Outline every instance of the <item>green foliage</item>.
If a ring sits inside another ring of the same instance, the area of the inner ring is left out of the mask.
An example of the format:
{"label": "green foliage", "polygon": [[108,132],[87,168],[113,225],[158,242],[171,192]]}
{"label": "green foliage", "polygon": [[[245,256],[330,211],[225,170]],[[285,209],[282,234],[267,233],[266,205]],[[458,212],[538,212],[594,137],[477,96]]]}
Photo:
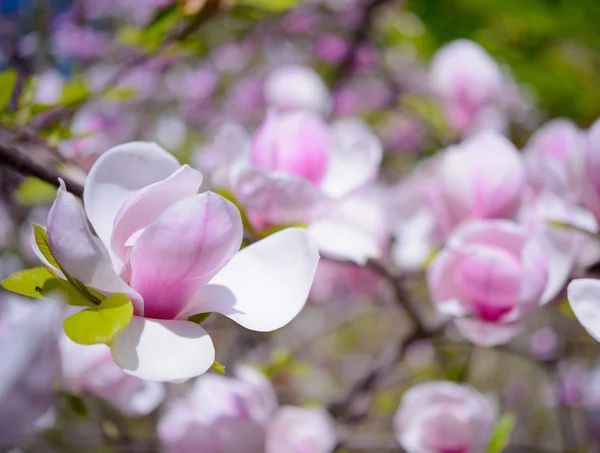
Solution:
{"label": "green foliage", "polygon": [[39,225],[33,223],[35,241],[39,249],[42,254],[54,268],[61,270],[70,285],[86,300],[93,305],[98,305],[102,302],[103,296],[95,290],[88,288],[81,282],[73,277],[62,268],[55,258],[51,250],[47,234],[45,229]]}
{"label": "green foliage", "polygon": [[206,320],[212,313],[210,312],[206,312],[208,313],[199,313],[191,316],[187,318],[187,320],[195,323],[200,324]]}
{"label": "green foliage", "polygon": [[98,344],[105,344],[110,345],[118,335],[129,323],[133,315],[133,306],[127,295],[118,293],[104,299],[100,305],[92,307],[77,313],[65,319],[63,323],[64,330],[67,336],[73,341],[79,344],[85,345]]}
{"label": "green foliage", "polygon": [[26,177],[19,185],[15,193],[15,199],[19,204],[27,206],[48,204],[48,203],[52,202],[56,195],[56,188],[48,183],[34,177]]}
{"label": "green foliage", "polygon": [[595,19],[600,17],[600,2],[586,1],[575,4],[569,0],[507,0],[499,2],[484,0],[455,0],[440,2],[424,0],[407,0],[407,9],[415,15],[414,20],[420,22],[422,30],[409,36],[403,33],[404,27],[389,26],[382,37],[387,45],[395,45],[402,39],[409,39],[424,58],[428,58],[443,44],[459,38],[469,38],[479,43],[499,61],[509,66],[517,81],[531,85],[539,95],[538,104],[550,117],[567,116],[583,126],[589,125],[597,116],[600,103],[600,86],[597,82],[597,69],[600,65],[600,54],[596,51],[600,46],[600,30]]}
{"label": "green foliage", "polygon": [[298,0],[234,0],[232,3],[236,5],[249,6],[255,7],[266,11],[273,12],[283,12],[288,10],[298,5],[301,2]]}
{"label": "green foliage", "polygon": [[83,418],[89,418],[89,410],[85,401],[82,397],[68,393],[64,393],[65,400],[68,407],[70,408],[72,412]]}
{"label": "green foliage", "polygon": [[0,112],[6,109],[9,103],[16,85],[18,76],[17,71],[13,69],[10,69],[0,73]]}
{"label": "green foliage", "polygon": [[43,267],[37,267],[39,268],[28,269],[17,272],[3,280],[1,284],[6,290],[25,296],[35,298],[45,298],[43,289],[48,282],[56,278],[47,270]]}
{"label": "green foliage", "polygon": [[225,367],[215,360],[211,367],[212,369],[212,370],[221,375],[225,375]]}
{"label": "green foliage", "polygon": [[80,77],[75,77],[69,81],[64,84],[61,98],[58,105],[65,106],[70,106],[79,104],[87,100],[91,93],[86,84],[84,79]]}
{"label": "green foliage", "polygon": [[496,424],[493,431],[487,453],[499,453],[503,451],[509,443],[510,437],[516,422],[516,417],[512,414],[504,414]]}

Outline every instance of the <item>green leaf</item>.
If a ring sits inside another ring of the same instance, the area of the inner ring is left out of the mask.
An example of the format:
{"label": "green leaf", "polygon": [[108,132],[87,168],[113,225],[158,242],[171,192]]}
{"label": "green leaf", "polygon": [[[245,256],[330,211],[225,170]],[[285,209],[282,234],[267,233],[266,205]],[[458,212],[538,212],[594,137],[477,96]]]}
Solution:
{"label": "green leaf", "polygon": [[42,288],[42,295],[46,298],[60,301],[69,305],[76,306],[82,306],[89,307],[94,305],[68,282],[58,278],[54,278],[45,282],[44,286]]}
{"label": "green leaf", "polygon": [[14,91],[15,86],[17,82],[18,74],[15,69],[10,69],[0,73],[0,111],[5,110],[9,103],[11,98]]}
{"label": "green leaf", "polygon": [[56,188],[50,184],[34,177],[26,177],[19,185],[15,193],[15,199],[19,204],[27,206],[47,204],[51,202],[56,197]]}
{"label": "green leaf", "polygon": [[118,335],[129,323],[133,315],[133,306],[127,295],[118,293],[104,299],[100,305],[84,310],[65,319],[63,323],[64,330],[67,336],[73,341],[79,344],[85,345],[98,344],[105,344],[110,345]]}
{"label": "green leaf", "polygon": [[210,312],[206,312],[208,313],[199,313],[191,316],[187,318],[187,320],[195,323],[200,324],[204,321],[213,313]]}
{"label": "green leaf", "polygon": [[59,104],[63,106],[70,106],[81,103],[87,99],[91,94],[86,84],[84,79],[80,77],[77,77],[64,84],[61,98]]}
{"label": "green leaf", "polygon": [[550,227],[565,229],[576,231],[589,236],[597,240],[600,239],[599,235],[591,231],[585,229],[576,225],[571,224],[555,220],[548,220],[547,223]]}
{"label": "green leaf", "polygon": [[96,291],[86,287],[83,283],[73,277],[62,268],[53,255],[50,246],[46,230],[41,226],[37,224],[33,224],[35,241],[41,253],[53,267],[60,269],[71,286],[93,305],[100,305],[104,297],[103,295]]}
{"label": "green leaf", "polygon": [[35,242],[39,249],[41,253],[48,261],[53,267],[63,270],[60,267],[60,266],[54,257],[51,251],[49,242],[46,230],[41,226],[34,223],[33,226]]}
{"label": "green leaf", "polygon": [[225,367],[219,363],[215,360],[212,366],[211,367],[215,372],[221,375],[224,375],[225,373]]}
{"label": "green leaf", "polygon": [[83,418],[89,418],[89,411],[86,404],[84,399],[79,396],[67,393],[64,393],[65,399],[67,404],[72,411],[79,416]]}
{"label": "green leaf", "polygon": [[2,287],[9,291],[32,298],[45,298],[43,291],[44,286],[50,281],[57,279],[43,267],[38,267],[17,272],[8,277],[1,282]]}
{"label": "green leaf", "polygon": [[273,12],[283,12],[288,10],[296,6],[300,3],[300,0],[235,0],[232,2],[236,5],[245,5],[255,7],[266,11]]}
{"label": "green leaf", "polygon": [[500,453],[505,449],[509,442],[512,431],[515,425],[516,419],[514,415],[509,413],[502,416],[495,426],[493,431],[488,449],[488,453]]}
{"label": "green leaf", "polygon": [[136,95],[136,91],[135,87],[129,86],[124,87],[113,87],[111,88],[103,94],[104,99],[109,100],[120,101],[124,101],[132,99]]}

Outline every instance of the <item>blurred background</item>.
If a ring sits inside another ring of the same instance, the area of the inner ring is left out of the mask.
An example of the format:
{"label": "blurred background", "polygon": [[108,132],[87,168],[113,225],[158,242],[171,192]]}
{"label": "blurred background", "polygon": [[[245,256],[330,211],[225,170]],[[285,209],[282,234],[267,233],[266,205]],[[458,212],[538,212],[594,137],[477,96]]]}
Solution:
{"label": "blurred background", "polygon": [[[225,152],[217,139],[224,125],[234,123],[254,132],[273,103],[308,99],[328,119],[360,117],[382,142],[381,180],[390,219],[386,230],[396,230],[411,202],[405,179],[423,160],[478,129],[489,126],[506,134],[519,149],[526,147],[533,133],[550,118],[569,118],[577,128],[587,128],[597,119],[600,105],[600,2],[592,0],[256,0],[0,0],[0,143],[12,145],[37,162],[81,182],[97,157],[112,146],[132,140],[155,141],[193,167],[215,175]],[[524,334],[508,346],[485,348],[472,345],[451,330],[446,337],[415,342],[370,396],[366,415],[356,421],[340,420],[338,429],[347,440],[337,451],[400,452],[390,421],[406,389],[416,382],[443,379],[469,383],[494,400],[500,414],[508,415],[496,436],[505,436],[506,424],[514,425],[507,452],[592,452],[600,438],[600,378],[593,374],[600,349],[575,321],[565,300],[561,299],[526,319]],[[335,269],[325,269],[306,309],[290,326],[272,334],[245,333],[225,320],[208,320],[220,360],[228,368],[238,361],[255,365],[271,380],[281,404],[328,406],[343,397],[391,340],[410,331],[410,322],[391,302],[391,290],[373,272],[339,277]],[[36,401],[1,451],[52,452],[122,452],[162,451],[155,426],[170,403],[184,396],[190,385],[167,385],[154,406],[134,414],[118,405],[123,396],[62,382],[68,354],[57,342],[53,351],[33,351],[28,373],[52,383],[52,391],[32,395]],[[0,165],[0,278],[37,263],[29,247],[32,221],[43,223],[57,190],[51,184],[30,176],[25,178]],[[456,68],[442,68],[440,49],[452,42],[469,39],[490,55],[462,68],[475,74],[487,72],[490,65],[502,76],[500,93],[482,116],[472,112],[466,120],[447,103],[445,82]],[[426,320],[437,320],[428,297],[423,269],[432,250],[425,250],[413,264],[409,256],[396,266],[410,275],[410,287]],[[35,316],[37,308],[15,309],[6,291],[0,295],[0,343],[5,334]],[[22,375],[7,373],[11,364],[0,356],[0,406],[7,403],[11,387],[1,382],[18,382]],[[287,68],[293,75],[279,83],[272,75]],[[312,68],[308,76],[300,70],[299,83],[294,77],[298,68]],[[208,187],[219,188],[216,179],[205,178]],[[18,403],[13,411],[17,419],[25,404]]]}

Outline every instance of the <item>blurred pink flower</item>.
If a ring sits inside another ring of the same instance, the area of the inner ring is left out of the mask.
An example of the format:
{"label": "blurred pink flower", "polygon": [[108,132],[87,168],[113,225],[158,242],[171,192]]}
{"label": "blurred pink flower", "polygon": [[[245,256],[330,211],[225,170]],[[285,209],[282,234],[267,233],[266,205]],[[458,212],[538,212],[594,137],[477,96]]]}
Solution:
{"label": "blurred pink flower", "polygon": [[525,147],[524,154],[524,160],[526,167],[528,185],[536,191],[549,190],[561,196],[569,196],[573,200],[576,187],[575,172],[576,166],[581,157],[585,141],[585,136],[577,126],[568,119],[555,119],[548,122],[533,135]]}
{"label": "blurred pink flower", "polygon": [[41,305],[16,296],[3,296],[0,300],[0,447],[10,447],[23,435],[32,429],[34,423],[51,406],[55,379],[59,376],[60,360],[57,342],[61,316],[61,307],[59,303],[48,301]]}
{"label": "blurred pink flower", "polygon": [[441,381],[433,381],[415,385],[407,391],[398,410],[394,416],[393,425],[397,440],[407,453],[484,453],[487,449],[497,416],[497,410],[494,404],[472,387],[451,382]]}
{"label": "blurred pink flower", "polygon": [[504,81],[502,72],[499,66],[482,47],[474,42],[465,39],[461,39],[450,43],[440,48],[433,57],[430,72],[430,82],[432,91],[439,97],[444,105],[450,125],[461,134],[467,134],[485,128],[503,129],[505,121],[505,113],[501,108],[501,97],[503,93]]}
{"label": "blurred pink flower", "polygon": [[587,133],[583,154],[582,165],[583,169],[580,184],[580,198],[583,203],[595,216],[598,221],[600,221],[600,120],[597,120],[590,128]]}
{"label": "blurred pink flower", "polygon": [[213,375],[205,375],[198,378],[190,394],[174,403],[158,422],[158,436],[169,453],[192,453],[201,448],[203,453],[252,453],[279,452],[328,453],[336,442],[331,419],[316,410],[293,407],[285,407],[278,409],[277,399],[269,381],[261,374],[252,368],[245,366],[237,367],[236,378]]}
{"label": "blurred pink flower", "polygon": [[439,182],[438,187],[432,186],[429,192],[430,204],[445,235],[449,234],[458,223],[470,219],[488,219],[510,217],[515,214],[520,202],[525,183],[524,166],[520,155],[512,143],[502,135],[492,131],[485,131],[472,136],[458,145],[446,149],[440,157],[438,174]]}
{"label": "blurred pink flower", "polygon": [[[206,331],[198,324],[186,320],[190,316],[200,313],[219,312],[251,330],[272,331],[288,323],[303,309],[319,258],[316,244],[304,229],[292,228],[281,231],[238,252],[242,239],[243,229],[239,211],[232,203],[212,192],[197,193],[203,175],[187,166],[181,166],[173,156],[154,143],[132,142],[112,148],[100,157],[88,174],[83,197],[87,219],[74,196],[68,193],[62,184],[48,218],[48,238],[53,254],[63,269],[86,285],[105,294],[124,293],[132,300],[134,316],[128,325],[111,344],[114,362],[133,376],[159,381],[181,381],[203,374],[214,363],[214,346]],[[45,265],[53,267],[41,254],[34,242],[34,250]],[[98,237],[93,236],[87,224],[88,218]],[[60,270],[54,268],[56,275],[62,275]]]}
{"label": "blurred pink flower", "polygon": [[296,110],[305,110],[326,115],[330,113],[332,101],[328,88],[318,74],[312,69],[306,66],[294,65],[289,65],[280,68],[270,74],[265,81],[264,94],[265,100],[268,105],[281,111]]}
{"label": "blurred pink flower", "polygon": [[80,345],[70,340],[66,335],[62,335],[60,347],[62,362],[62,384],[67,391],[78,395],[91,394],[106,401],[125,414],[132,416],[141,416],[152,412],[163,401],[165,394],[164,384],[156,382],[142,380],[128,374],[116,365],[111,356],[110,347],[103,345]]}
{"label": "blurred pink flower", "polygon": [[457,229],[449,239],[445,248],[435,257],[428,270],[428,281],[431,297],[441,314],[454,318],[455,325],[466,338],[479,345],[488,346],[506,343],[520,332],[519,320],[524,314],[540,305],[541,298],[548,281],[547,263],[543,248],[537,240],[528,236],[521,226],[509,220],[484,220],[471,222]]}
{"label": "blurred pink flower", "polygon": [[61,58],[91,59],[99,56],[104,52],[108,45],[108,36],[103,33],[87,27],[80,26],[74,22],[71,13],[67,13],[56,20],[51,37],[53,54]]}
{"label": "blurred pink flower", "polygon": [[329,63],[337,63],[342,61],[346,55],[349,47],[345,40],[337,35],[329,34],[321,34],[315,42],[314,47],[316,56]]}

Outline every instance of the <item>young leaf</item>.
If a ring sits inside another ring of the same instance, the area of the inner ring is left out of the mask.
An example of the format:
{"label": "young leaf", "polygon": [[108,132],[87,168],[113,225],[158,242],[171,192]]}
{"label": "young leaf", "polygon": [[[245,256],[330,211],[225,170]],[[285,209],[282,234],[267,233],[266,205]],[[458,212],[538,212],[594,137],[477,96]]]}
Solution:
{"label": "young leaf", "polygon": [[495,426],[491,438],[488,450],[488,453],[499,453],[503,451],[508,444],[513,429],[516,421],[514,414],[506,414],[499,419]]}
{"label": "young leaf", "polygon": [[10,69],[0,73],[0,111],[5,110],[9,103],[17,81],[17,71],[13,69]]}
{"label": "young leaf", "polygon": [[72,306],[82,306],[89,307],[94,305],[86,298],[69,283],[59,278],[54,278],[45,282],[41,292],[43,297],[50,299],[57,300]]}
{"label": "young leaf", "polygon": [[105,344],[109,345],[128,324],[133,316],[133,306],[127,295],[119,293],[106,298],[100,305],[79,312],[65,319],[63,323],[64,330],[67,336],[73,341],[79,344],[85,345],[98,344]]}
{"label": "young leaf", "polygon": [[221,375],[224,375],[225,373],[225,367],[219,363],[215,360],[211,368],[217,373]]}
{"label": "young leaf", "polygon": [[19,185],[15,193],[15,198],[18,203],[26,206],[46,204],[50,203],[56,197],[56,188],[53,186],[35,177],[26,177]]}
{"label": "young leaf", "polygon": [[232,3],[236,4],[252,6],[266,11],[273,12],[283,12],[292,8],[296,6],[299,2],[299,0],[236,0]]}
{"label": "young leaf", "polygon": [[37,267],[39,268],[28,269],[17,272],[8,277],[1,282],[1,284],[6,290],[29,297],[36,298],[45,298],[43,291],[44,286],[50,281],[57,279],[43,267]]}
{"label": "young leaf", "polygon": [[62,268],[53,255],[50,246],[46,230],[38,224],[33,224],[35,241],[41,253],[48,261],[54,267],[61,270],[67,280],[71,285],[78,292],[93,305],[98,305],[102,302],[103,296],[99,293],[88,288],[81,282],[70,275]]}
{"label": "young leaf", "polygon": [[211,312],[208,312],[204,313],[199,313],[191,316],[187,318],[187,320],[195,323],[200,324],[208,318],[212,313]]}

